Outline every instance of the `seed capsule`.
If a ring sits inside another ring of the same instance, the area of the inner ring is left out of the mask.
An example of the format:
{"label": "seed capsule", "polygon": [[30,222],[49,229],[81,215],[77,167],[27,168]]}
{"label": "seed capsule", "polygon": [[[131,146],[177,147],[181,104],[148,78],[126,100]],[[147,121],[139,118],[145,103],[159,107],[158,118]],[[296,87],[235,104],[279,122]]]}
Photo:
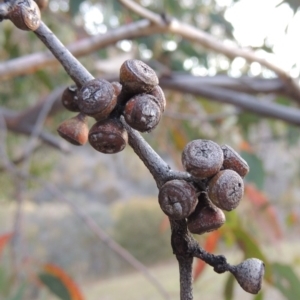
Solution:
{"label": "seed capsule", "polygon": [[223,152],[224,156],[224,158],[223,165],[224,169],[229,169],[233,170],[239,174],[242,178],[246,176],[248,174],[249,170],[249,166],[245,160],[233,149],[230,146],[226,145],[222,145],[221,148]]}
{"label": "seed capsule", "polygon": [[222,150],[219,145],[212,141],[208,140],[203,140],[200,139],[189,142],[184,149],[182,155],[182,163],[186,171],[195,177],[202,179],[210,177],[214,175],[221,169],[223,162],[223,154]]}
{"label": "seed capsule", "polygon": [[229,271],[233,274],[240,285],[245,291],[253,294],[257,294],[260,291],[263,277],[264,275],[265,267],[264,263],[260,260],[255,258],[250,258],[241,263],[233,268],[233,269]]}
{"label": "seed capsule", "polygon": [[160,108],[162,113],[163,113],[166,107],[166,99],[163,91],[159,85],[158,85],[154,87],[154,88],[149,94],[155,97],[156,101]]}
{"label": "seed capsule", "polygon": [[198,203],[195,210],[188,218],[188,228],[191,233],[196,234],[202,234],[208,232],[213,231],[219,228],[224,224],[226,219],[223,211],[211,203],[207,197],[207,193],[201,193],[198,199]]}
{"label": "seed capsule", "polygon": [[131,59],[125,61],[122,65],[120,69],[120,82],[123,86],[125,92],[134,95],[143,93],[147,93],[152,91],[155,86],[158,85],[158,79],[155,71],[142,61],[138,60]]}
{"label": "seed capsule", "polygon": [[74,85],[67,87],[63,92],[61,100],[64,107],[68,110],[74,112],[80,112],[80,110],[78,104],[78,99],[77,92],[78,90],[76,85]]}
{"label": "seed capsule", "polygon": [[110,83],[112,84],[112,85],[114,89],[116,97],[117,96],[119,96],[119,94],[120,94],[122,90],[122,86],[119,82],[115,81]]}
{"label": "seed capsule", "polygon": [[48,0],[35,0],[35,1],[40,9],[41,11],[47,8],[48,4]]}
{"label": "seed capsule", "polygon": [[127,123],[133,128],[141,132],[148,132],[152,130],[156,127],[160,120],[161,115],[161,111],[156,101],[155,97],[148,94],[139,94],[130,99],[126,104],[124,111],[124,116]]}
{"label": "seed capsule", "polygon": [[244,184],[242,179],[235,171],[227,169],[228,170],[223,170],[219,172],[210,180],[207,191],[209,199],[218,207],[223,210],[230,211],[236,208],[240,202],[243,196],[244,192]]}
{"label": "seed capsule", "polygon": [[100,152],[107,154],[111,154],[116,153],[122,151],[125,147],[127,143],[128,139],[128,135],[121,122],[117,119],[105,119],[94,124],[90,130],[88,137],[90,145],[95,149]]}
{"label": "seed capsule", "polygon": [[57,130],[60,136],[72,144],[78,146],[82,145],[86,143],[88,138],[88,131],[89,131],[87,122],[87,118],[86,116],[82,114],[78,114],[78,115],[70,119],[66,120],[60,124]]}
{"label": "seed capsule", "polygon": [[30,31],[34,31],[39,27],[41,18],[40,10],[36,2],[32,0],[16,0],[13,4],[12,8],[7,17],[9,18],[14,25],[18,28],[22,30]]}
{"label": "seed capsule", "polygon": [[88,115],[93,117],[98,120],[104,119],[108,117],[110,113],[115,107],[117,102],[117,98],[115,94],[115,90],[111,83],[103,79],[95,79],[90,81],[83,85],[78,94],[78,103],[80,111]]}
{"label": "seed capsule", "polygon": [[163,185],[160,190],[158,197],[160,206],[164,213],[173,219],[178,220],[183,219],[189,216],[194,210],[196,206],[197,202],[197,198],[195,188],[190,184],[183,180],[171,180]]}

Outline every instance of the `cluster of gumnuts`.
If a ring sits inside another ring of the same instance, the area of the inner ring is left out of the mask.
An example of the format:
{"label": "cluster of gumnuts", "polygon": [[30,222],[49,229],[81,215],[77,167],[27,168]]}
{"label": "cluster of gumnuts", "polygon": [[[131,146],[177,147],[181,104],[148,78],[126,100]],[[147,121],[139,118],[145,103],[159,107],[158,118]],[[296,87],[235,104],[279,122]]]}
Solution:
{"label": "cluster of gumnuts", "polygon": [[[80,112],[76,116],[63,122],[58,129],[59,134],[74,145],[82,145],[88,141],[93,148],[100,152],[108,154],[120,152],[124,149],[128,141],[128,134],[120,119],[122,115],[129,126],[141,132],[148,132],[154,129],[159,122],[166,105],[164,93],[158,84],[158,79],[154,71],[146,64],[138,60],[126,60],[120,68],[120,82],[109,82],[103,79],[95,79],[88,82],[79,89],[76,85],[66,88],[62,95],[62,103],[69,111]],[[249,167],[245,160],[227,144],[221,146],[210,140],[197,139],[187,144],[182,153],[182,163],[184,168],[190,175],[187,180],[174,179],[167,182],[160,188],[158,197],[160,206],[163,211],[170,219],[177,220],[186,219],[189,231],[194,234],[201,234],[215,230],[224,224],[225,218],[223,210],[230,211],[236,208],[242,199],[244,191],[243,179],[249,171]],[[264,272],[264,265],[260,260],[253,258],[245,261],[231,269],[237,280],[246,291],[256,294],[261,289],[261,282]],[[89,129],[87,123],[87,116],[93,117],[97,122]]]}
{"label": "cluster of gumnuts", "polygon": [[[165,96],[158,84],[158,79],[155,73],[149,66],[138,60],[127,60],[120,68],[120,82],[109,82],[103,79],[96,79],[89,81],[80,87],[72,86],[65,89],[62,96],[62,103],[68,110],[80,113],[76,116],[63,122],[58,129],[58,133],[69,142],[75,145],[83,145],[88,141],[93,148],[103,153],[116,153],[124,149],[128,141],[128,134],[119,118],[123,116],[128,125],[141,132],[149,132],[154,129],[159,122],[166,105]],[[218,229],[225,221],[223,210],[230,211],[237,207],[243,196],[244,187],[242,178],[250,171],[246,162],[230,147],[226,145],[220,146],[211,141],[198,139],[188,143],[182,153],[182,163],[186,171],[191,175],[188,181],[176,179],[167,182],[159,189],[159,202],[162,209],[170,219],[179,220],[186,219],[189,231],[194,234],[201,234]],[[47,4],[48,0],[17,0],[13,1],[5,1],[1,5],[2,13],[0,20],[9,19],[13,22],[15,26],[23,30],[36,30],[40,24],[40,13],[39,6],[42,10]],[[256,258],[251,258],[229,269],[245,291],[256,294],[260,290],[264,269],[264,263]],[[87,119],[88,115],[97,121],[89,131]]]}
{"label": "cluster of gumnuts", "polygon": [[225,216],[222,210],[230,211],[236,208],[242,199],[244,190],[243,178],[249,171],[249,166],[240,155],[227,145],[220,146],[213,141],[200,139],[192,141],[185,146],[182,155],[182,164],[185,169],[193,178],[193,184],[183,180],[172,180],[163,185],[159,193],[159,202],[162,209],[170,218],[179,220],[187,217],[189,232],[196,234],[201,234],[218,229],[225,221]]}
{"label": "cluster of gumnuts", "polygon": [[[75,86],[67,87],[62,95],[62,103],[69,110],[80,113],[78,115],[63,122],[58,129],[59,134],[74,145],[81,145],[88,141],[93,148],[102,153],[116,153],[124,149],[128,140],[127,132],[120,120],[120,116],[124,116],[126,123],[133,128],[141,132],[148,132],[154,129],[159,122],[166,105],[164,93],[158,84],[158,79],[153,69],[141,61],[137,60],[126,60],[120,68],[120,82],[109,82],[103,79],[96,79],[89,81],[79,89]],[[192,182],[177,179],[169,181],[160,188],[159,195],[159,202],[162,209],[170,218],[177,220],[188,218],[188,227],[191,233],[200,234],[219,228],[225,221],[225,216],[222,210],[229,211],[236,208],[243,196],[244,187],[242,178],[249,172],[249,166],[232,148],[226,145],[220,146],[213,141],[200,139],[189,142],[182,153],[182,163],[184,168],[193,178]],[[93,117],[96,121],[89,131],[87,123],[87,116]]]}
{"label": "cluster of gumnuts", "polygon": [[[104,153],[117,153],[124,149],[128,141],[128,134],[119,118],[123,115],[127,124],[140,132],[149,132],[157,126],[165,109],[166,103],[164,94],[158,83],[158,79],[154,70],[140,60],[126,60],[120,68],[120,82],[109,82],[104,79],[96,79],[86,82],[82,87],[72,86],[65,89],[62,96],[62,104],[69,110],[80,114],[63,122],[58,129],[58,133],[69,142],[75,145],[82,145],[89,141],[90,145],[98,151]],[[246,162],[230,147],[226,145],[220,146],[210,140],[195,140],[187,144],[182,154],[182,163],[186,171],[191,174],[193,181],[177,180],[168,181],[159,190],[159,202],[162,209],[170,218],[177,220],[187,218],[190,232],[196,234],[200,234],[217,229],[225,222],[225,216],[222,210],[229,211],[236,208],[243,196],[244,187],[242,178],[248,173],[249,168]],[[9,0],[3,4],[9,7],[6,18],[10,19],[18,28],[25,30],[36,30],[40,23],[40,14],[39,7],[45,7],[47,0],[31,1],[16,0],[11,7]],[[87,119],[88,116],[93,117],[96,121],[89,131]]]}
{"label": "cluster of gumnuts", "polygon": [[[104,153],[116,153],[122,151],[125,147],[128,141],[128,136],[126,131],[120,120],[120,116],[124,116],[127,124],[133,128],[141,132],[149,132],[154,129],[160,120],[166,104],[164,93],[158,84],[158,79],[156,74],[153,69],[141,61],[137,60],[127,60],[122,65],[120,71],[120,82],[113,82],[111,83],[104,79],[96,79],[89,81],[79,89],[75,86],[67,87],[62,96],[62,103],[68,110],[80,113],[75,117],[65,121],[59,126],[58,131],[60,135],[70,142],[76,145],[82,145],[88,140],[91,146],[98,151]],[[93,117],[97,122],[88,131],[87,122],[87,116]]]}

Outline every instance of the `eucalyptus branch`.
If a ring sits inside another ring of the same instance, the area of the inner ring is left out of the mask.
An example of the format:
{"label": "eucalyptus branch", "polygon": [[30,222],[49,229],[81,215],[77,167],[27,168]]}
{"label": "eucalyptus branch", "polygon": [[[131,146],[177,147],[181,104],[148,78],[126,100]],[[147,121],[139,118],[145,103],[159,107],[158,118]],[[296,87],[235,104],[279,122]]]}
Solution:
{"label": "eucalyptus branch", "polygon": [[292,107],[284,106],[279,104],[259,101],[256,97],[247,94],[229,90],[224,88],[218,87],[211,88],[213,87],[206,85],[197,84],[194,82],[190,83],[186,82],[180,82],[180,80],[165,78],[161,78],[161,85],[165,88],[178,91],[192,94],[196,95],[200,95],[221,103],[227,103],[254,113],[267,117],[275,118],[290,123],[297,125],[300,125],[300,111]]}
{"label": "eucalyptus branch", "polygon": [[134,151],[143,162],[152,175],[156,182],[158,189],[166,182],[173,179],[182,179],[187,181],[191,181],[192,179],[191,175],[185,172],[179,172],[173,171],[170,167],[154,150],[144,139],[138,132],[130,127],[125,121],[123,117],[121,117],[121,121],[128,133],[129,139],[128,141],[130,146],[132,147]]}
{"label": "eucalyptus branch", "polygon": [[[144,36],[147,36],[161,32],[161,29],[147,20],[141,20],[136,22],[130,23],[111,30],[104,34],[101,34],[83,39],[75,42],[66,47],[75,57],[80,57],[91,53],[102,48],[115,44],[118,41],[124,39],[133,39]],[[49,51],[44,52],[38,52],[13,59],[0,63],[0,80],[6,80],[16,76],[32,73],[47,66],[57,65],[59,63]]]}
{"label": "eucalyptus branch", "polygon": [[300,100],[300,88],[298,83],[289,74],[289,73],[277,65],[264,58],[259,56],[254,52],[248,49],[245,49],[223,43],[209,34],[195,27],[173,18],[167,18],[167,23],[165,16],[161,16],[143,7],[136,2],[129,0],[119,0],[123,5],[143,18],[147,18],[156,25],[170,33],[177,34],[190,41],[198,43],[205,47],[218,53],[221,53],[231,59],[238,57],[242,57],[249,62],[257,62],[261,65],[275,72],[282,81],[284,82],[287,89],[299,103]]}
{"label": "eucalyptus branch", "polygon": [[[5,121],[7,130],[17,133],[19,133],[27,135],[31,135],[34,130],[34,125],[38,120],[41,113],[45,107],[50,107],[47,110],[47,116],[54,113],[58,111],[62,105],[60,103],[60,99],[63,88],[57,88],[45,98],[26,110],[19,112],[10,109],[0,108],[0,114]],[[37,137],[43,142],[49,145],[66,153],[70,151],[69,145],[64,141],[58,138],[52,134],[43,130],[39,130]],[[23,156],[25,157],[29,156],[24,154]]]}
{"label": "eucalyptus branch", "polygon": [[180,299],[188,300],[192,300],[193,298],[193,291],[192,284],[193,280],[192,273],[193,261],[193,257],[184,257],[180,256],[176,256],[179,265],[180,283],[180,288],[181,286],[180,293]]}
{"label": "eucalyptus branch", "polygon": [[[211,167],[208,171],[204,168],[199,167],[200,171],[205,171],[202,176],[194,172],[194,166],[190,170],[184,165],[191,175],[185,172],[173,171],[140,135],[127,124],[121,115],[121,125],[117,119],[120,115],[111,110],[103,118],[115,117],[107,120],[105,130],[100,132],[100,136],[108,135],[110,142],[104,141],[104,153],[112,153],[115,146],[110,144],[112,138],[117,140],[116,146],[121,145],[117,150],[122,150],[126,144],[128,133],[130,145],[151,173],[160,191],[167,185],[172,191],[176,188],[168,183],[179,184],[179,196],[173,204],[172,195],[167,194],[167,205],[176,207],[180,210],[184,209],[179,202],[186,186],[188,191],[185,195],[191,196],[192,203],[187,215],[176,218],[170,218],[171,230],[171,245],[179,264],[180,276],[180,288],[181,300],[192,300],[192,267],[193,257],[199,257],[212,266],[217,273],[228,271],[233,273],[242,287],[247,291],[254,293],[259,291],[264,269],[262,262],[254,259],[246,261],[238,266],[230,266],[224,256],[216,256],[208,253],[200,247],[188,230],[187,218],[194,212],[197,204],[197,196],[203,194],[202,181],[216,174],[221,169],[223,162],[223,151],[218,145],[211,141],[196,141],[198,148],[190,151],[204,157],[213,153],[213,163],[221,164],[216,169]],[[35,33],[59,61],[77,85],[81,86],[92,80],[92,76],[63,45],[47,27],[43,22]],[[153,92],[157,86],[158,80],[153,70],[146,65],[139,61],[132,61],[123,65],[121,80],[123,96],[132,92],[130,88],[139,89],[138,95],[142,92]],[[84,89],[94,96],[96,90],[105,94],[111,94],[111,100],[117,102],[115,93],[117,89],[108,83],[100,81],[95,84],[94,80],[89,87],[85,86],[80,92]],[[156,106],[160,114],[164,108],[163,101],[158,105],[158,98],[148,94],[151,104],[146,103],[143,108],[148,113],[140,119],[150,116],[150,122]],[[234,187],[233,194],[226,190],[225,193],[239,202],[241,198],[236,193],[243,189],[242,179],[236,172],[227,170],[236,174],[237,178],[233,183]],[[115,245],[98,227],[97,235],[106,241],[113,249]],[[97,141],[99,135],[94,130],[102,124],[103,119],[91,128],[93,141]],[[95,231],[94,224],[84,216],[80,215],[83,221]],[[92,86],[94,84],[110,85],[103,89]],[[129,122],[128,115],[124,112],[125,120]],[[192,162],[199,158],[196,156],[191,158]],[[124,103],[119,103],[118,112]],[[227,210],[237,207],[232,205]],[[79,210],[73,207],[78,215]],[[149,85],[153,88],[148,90]],[[219,172],[220,176],[225,173]],[[210,174],[211,170],[215,173]]]}
{"label": "eucalyptus branch", "polygon": [[82,66],[79,62],[65,47],[60,41],[42,21],[39,28],[34,32],[38,37],[46,46],[53,54],[62,65],[65,69],[69,76],[73,79],[76,84],[80,86],[86,82],[93,79],[93,76],[84,68]]}

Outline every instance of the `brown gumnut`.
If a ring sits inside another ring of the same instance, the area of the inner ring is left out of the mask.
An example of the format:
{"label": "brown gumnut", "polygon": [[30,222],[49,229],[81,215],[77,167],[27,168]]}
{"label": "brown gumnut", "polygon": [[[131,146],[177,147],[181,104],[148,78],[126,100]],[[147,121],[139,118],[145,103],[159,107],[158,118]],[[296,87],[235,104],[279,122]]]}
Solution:
{"label": "brown gumnut", "polygon": [[148,132],[152,130],[156,127],[160,120],[161,116],[161,112],[160,108],[157,103],[155,97],[148,94],[139,94],[130,99],[126,104],[123,112],[126,122],[133,128],[141,132]]}
{"label": "brown gumnut", "polygon": [[122,65],[120,69],[120,82],[124,88],[124,92],[134,95],[138,94],[151,92],[156,85],[158,85],[158,78],[154,70],[147,65],[143,62],[139,60],[130,59],[125,61]]}
{"label": "brown gumnut", "polygon": [[128,135],[121,122],[117,119],[105,119],[94,124],[90,130],[88,138],[91,146],[98,151],[103,153],[110,154],[116,153],[122,151],[125,147],[127,143],[128,139]]}
{"label": "brown gumnut", "polygon": [[154,88],[149,94],[155,97],[157,101],[157,103],[161,109],[162,113],[163,113],[166,107],[166,99],[163,91],[159,85],[158,85],[154,87]]}
{"label": "brown gumnut", "polygon": [[33,31],[34,31],[38,28],[40,24],[41,18],[40,10],[36,2],[32,0],[16,0],[13,4],[9,13],[7,16],[16,27],[22,30]]}
{"label": "brown gumnut", "polygon": [[191,233],[196,234],[201,234],[212,231],[216,230],[224,224],[226,219],[223,211],[211,203],[208,198],[206,193],[201,193],[198,199],[198,203],[196,207],[194,212],[188,217],[188,228]]}
{"label": "brown gumnut", "polygon": [[183,180],[179,180],[175,179],[167,182],[160,188],[158,198],[160,206],[164,213],[172,219],[178,220],[186,218],[193,212],[197,204],[197,197],[195,188],[187,182]]}
{"label": "brown gumnut", "polygon": [[121,94],[122,86],[119,82],[115,81],[110,83],[112,84],[112,85],[115,91],[115,95],[118,96],[119,96],[120,92]]}
{"label": "brown gumnut", "polygon": [[228,169],[227,170],[223,170],[217,173],[210,181],[208,185],[208,189],[207,191],[209,199],[218,207],[223,210],[230,211],[236,208],[240,202],[243,196],[244,190],[244,184],[242,179],[239,174],[232,170]]}
{"label": "brown gumnut", "polygon": [[37,4],[40,10],[44,10],[48,5],[48,0],[35,0],[35,1]]}
{"label": "brown gumnut", "polygon": [[264,263],[260,260],[255,258],[251,258],[246,260],[238,265],[233,267],[230,271],[233,274],[240,285],[245,291],[253,294],[257,294],[260,290],[261,289],[262,281],[264,275],[265,267]]}
{"label": "brown gumnut", "polygon": [[60,136],[72,144],[78,146],[82,145],[86,143],[88,138],[88,131],[89,131],[87,123],[87,117],[81,113],[76,116],[70,119],[66,120],[60,124],[57,130]]}
{"label": "brown gumnut", "polygon": [[94,79],[84,84],[78,93],[78,103],[80,111],[88,115],[93,117],[98,120],[104,119],[108,117],[111,112],[115,107],[117,102],[117,99],[113,85],[106,80],[102,79]]}
{"label": "brown gumnut", "polygon": [[245,160],[233,149],[230,146],[226,145],[222,145],[221,148],[223,152],[224,156],[224,158],[223,165],[224,169],[229,169],[233,170],[239,174],[242,178],[246,176],[248,174],[249,170],[249,166]]}
{"label": "brown gumnut", "polygon": [[77,92],[78,90],[76,85],[72,85],[72,86],[67,87],[62,94],[62,96],[61,100],[64,107],[68,110],[74,112],[80,112],[80,110],[78,104],[78,99]]}
{"label": "brown gumnut", "polygon": [[222,150],[219,145],[212,141],[208,140],[203,140],[200,139],[189,142],[184,149],[182,155],[182,163],[186,171],[195,177],[202,179],[210,177],[214,175],[221,169],[223,162],[223,154]]}

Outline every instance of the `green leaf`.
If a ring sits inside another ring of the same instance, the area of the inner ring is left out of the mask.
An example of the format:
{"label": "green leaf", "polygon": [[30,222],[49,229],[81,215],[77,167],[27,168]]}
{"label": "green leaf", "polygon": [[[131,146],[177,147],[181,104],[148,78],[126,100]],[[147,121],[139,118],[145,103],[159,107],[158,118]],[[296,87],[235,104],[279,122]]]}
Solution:
{"label": "green leaf", "polygon": [[255,296],[253,299],[254,300],[263,300],[263,296],[264,296],[263,292],[260,292],[256,295]]}
{"label": "green leaf", "polygon": [[263,292],[260,292],[256,295],[255,296],[253,299],[254,300],[263,300]]}
{"label": "green leaf", "polygon": [[5,289],[7,282],[7,278],[5,270],[2,268],[0,268],[0,293]]}
{"label": "green leaf", "polygon": [[258,243],[254,240],[252,236],[249,235],[246,231],[239,227],[235,227],[237,228],[232,228],[233,233],[237,241],[239,246],[244,253],[246,258],[257,258],[263,261],[265,265],[265,278],[268,282],[272,282],[273,279],[272,276],[271,264],[270,263],[266,257],[262,252],[259,247]]}
{"label": "green leaf", "polygon": [[22,296],[24,296],[25,284],[22,284],[18,289],[16,293],[13,297],[12,297],[7,300],[21,300],[25,297]]}
{"label": "green leaf", "polygon": [[271,265],[273,273],[274,281],[274,287],[278,288],[285,297],[289,300],[291,300],[300,299],[300,283],[299,279],[293,270],[289,265],[275,263]]}
{"label": "green leaf", "polygon": [[246,152],[242,151],[244,152],[241,152],[241,156],[245,159],[248,164],[250,168],[250,171],[245,178],[245,181],[254,183],[258,189],[262,190],[264,185],[265,174],[262,160],[259,158],[254,154]]}
{"label": "green leaf", "polygon": [[291,102],[292,103],[287,97],[280,96],[276,98],[276,103],[286,106],[291,106]]}
{"label": "green leaf", "polygon": [[300,127],[296,126],[289,125],[287,129],[287,134],[286,139],[288,143],[289,146],[294,146],[298,143],[299,139],[299,128]]}
{"label": "green leaf", "polygon": [[251,126],[258,123],[261,119],[259,116],[252,113],[246,112],[245,112],[238,115],[238,120],[237,122],[239,126],[240,124],[241,130],[242,128],[244,134],[247,135]]}
{"label": "green leaf", "polygon": [[227,300],[232,300],[233,298],[233,292],[235,291],[233,291],[235,280],[234,276],[231,274],[229,274],[226,281],[224,288],[224,299]]}
{"label": "green leaf", "polygon": [[61,281],[60,279],[56,277],[45,273],[41,273],[40,275],[39,273],[39,279],[47,286],[50,291],[61,299],[64,300],[72,300],[70,295],[66,287]]}
{"label": "green leaf", "polygon": [[48,73],[43,70],[38,70],[35,74],[35,75],[39,81],[40,80],[49,90],[51,90],[55,87],[54,86],[51,80],[51,76],[48,74],[50,73]]}
{"label": "green leaf", "polygon": [[79,11],[80,4],[84,1],[82,0],[70,0],[69,5],[70,10],[69,10],[71,15],[74,16],[75,16]]}

